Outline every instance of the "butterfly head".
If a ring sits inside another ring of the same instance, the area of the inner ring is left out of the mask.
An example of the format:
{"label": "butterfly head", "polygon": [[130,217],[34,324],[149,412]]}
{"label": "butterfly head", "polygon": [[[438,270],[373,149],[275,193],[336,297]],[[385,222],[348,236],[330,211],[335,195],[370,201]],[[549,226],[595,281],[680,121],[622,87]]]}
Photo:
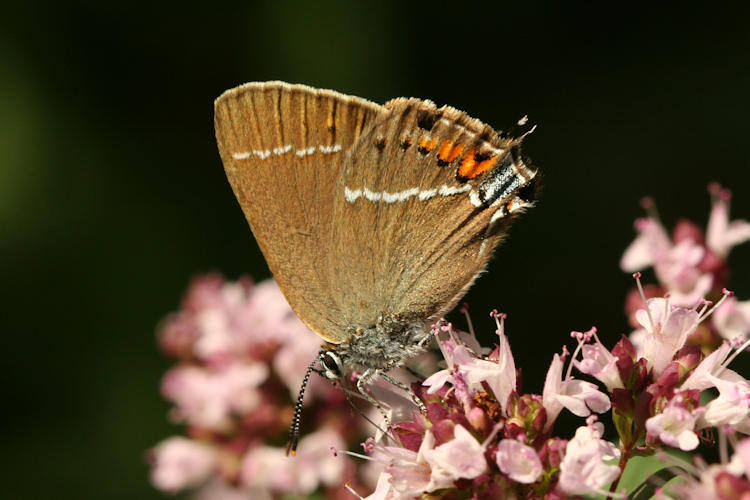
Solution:
{"label": "butterfly head", "polygon": [[321,351],[318,358],[323,368],[322,373],[327,379],[334,381],[340,380],[344,372],[344,367],[341,359],[334,350],[324,348]]}

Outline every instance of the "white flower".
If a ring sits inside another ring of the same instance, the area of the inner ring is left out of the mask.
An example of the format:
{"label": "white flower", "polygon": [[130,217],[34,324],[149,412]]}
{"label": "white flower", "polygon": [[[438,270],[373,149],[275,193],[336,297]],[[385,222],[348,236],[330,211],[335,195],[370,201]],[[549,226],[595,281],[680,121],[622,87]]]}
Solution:
{"label": "white flower", "polygon": [[725,339],[732,339],[736,337],[741,337],[745,338],[750,332],[750,301],[738,301],[733,297],[728,297],[722,305],[715,310],[712,317],[712,322],[721,336]]}
{"label": "white flower", "polygon": [[665,229],[659,222],[652,218],[643,218],[637,220],[635,224],[639,234],[633,242],[628,246],[623,255],[620,262],[620,268],[627,272],[632,272],[641,270],[654,265],[657,261],[665,258],[669,251],[672,245],[670,238]]}
{"label": "white flower", "polygon": [[720,392],[719,396],[707,404],[705,412],[702,416],[702,420],[710,426],[719,427],[725,425],[735,426],[738,431],[750,435],[750,382],[738,375],[736,379],[732,381],[709,375],[707,377]]}
{"label": "white flower", "polygon": [[652,298],[647,301],[647,310],[641,309],[636,312],[636,319],[647,331],[643,347],[643,352],[638,355],[645,358],[653,369],[656,378],[673,358],[675,353],[683,346],[687,336],[695,330],[700,320],[699,314],[695,310],[672,306],[666,298]]}
{"label": "white flower", "polygon": [[433,394],[440,390],[447,382],[456,385],[456,375],[461,373],[470,391],[475,392],[484,390],[482,383],[486,381],[495,396],[496,400],[504,407],[509,396],[516,387],[516,373],[514,361],[507,339],[504,335],[500,334],[500,345],[498,359],[481,359],[464,345],[456,344],[451,340],[439,342],[448,364],[448,368],[434,373],[423,382],[423,386],[429,387],[428,394]]}
{"label": "white flower", "polygon": [[728,467],[732,473],[738,476],[742,476],[744,474],[746,478],[750,479],[750,438],[745,438],[735,446],[735,452]]}
{"label": "white flower", "polygon": [[596,385],[592,383],[584,381],[571,379],[564,386],[564,391],[557,395],[557,399],[570,411],[574,414],[580,417],[585,417],[590,415],[592,411],[598,413],[603,413],[609,410],[611,406],[610,400],[608,396],[600,391]]}
{"label": "white flower", "polygon": [[563,460],[560,466],[559,488],[566,494],[575,495],[594,493],[603,493],[603,489],[619,475],[620,471],[618,465],[609,465],[604,462],[619,457],[620,451],[611,443],[601,439],[603,432],[603,425],[597,422],[591,425],[579,427],[573,439],[568,442]]}
{"label": "white flower", "polygon": [[610,401],[608,396],[598,390],[597,386],[589,382],[572,379],[569,371],[562,379],[563,361],[559,355],[555,354],[547,374],[542,396],[542,403],[547,413],[547,420],[544,429],[550,429],[563,407],[567,409],[576,415],[581,417],[590,415],[591,411],[602,413],[610,409]]}
{"label": "white flower", "polygon": [[636,220],[636,225],[639,235],[625,251],[619,266],[626,272],[638,271],[652,265],[659,281],[665,286],[672,297],[673,303],[682,306],[693,306],[709,291],[713,283],[713,276],[709,273],[703,273],[697,268],[704,256],[705,248],[691,239],[685,239],[676,244],[672,243],[664,227],[654,218],[650,217]]}
{"label": "white flower", "polygon": [[382,472],[378,477],[377,484],[374,492],[363,499],[364,500],[383,500],[395,498],[394,493],[391,487],[391,475],[386,472]]}
{"label": "white flower", "polygon": [[581,349],[582,359],[573,361],[577,369],[583,373],[589,374],[604,383],[610,393],[615,388],[624,388],[616,363],[618,359],[607,349],[603,346],[596,335],[594,335],[595,343],[591,344],[583,345]]}
{"label": "white flower", "polygon": [[454,429],[454,439],[443,444],[433,449],[426,451],[424,455],[432,470],[431,479],[437,483],[451,482],[461,478],[472,479],[487,471],[487,463],[484,455],[485,449],[462,425],[456,425]]}
{"label": "white flower", "polygon": [[427,452],[434,448],[435,438],[431,432],[427,430],[417,453],[404,448],[394,447],[385,447],[384,452],[392,457],[386,469],[391,476],[391,486],[397,497],[410,498],[421,494],[452,486],[453,480],[449,477],[439,474],[433,474],[432,467],[426,457]]}
{"label": "white flower", "polygon": [[257,388],[266,380],[269,371],[267,365],[259,362],[242,362],[236,361],[223,366],[216,371],[192,365],[179,365],[167,373],[162,384],[162,391],[166,397],[174,401],[177,406],[173,414],[176,420],[185,420],[191,424],[216,431],[226,431],[231,428],[232,414],[246,414],[255,410],[262,400]]}
{"label": "white flower", "polygon": [[691,389],[704,390],[714,386],[711,376],[721,372],[726,376],[727,372],[735,373],[724,368],[723,364],[733,349],[730,344],[725,342],[717,349],[705,358],[699,364],[682,384],[680,388],[684,390]]}
{"label": "white flower", "polygon": [[729,222],[729,202],[730,194],[728,190],[723,190],[716,186],[716,194],[707,226],[706,237],[706,245],[724,261],[732,247],[744,242],[750,240],[750,223],[744,220],[738,220]]}
{"label": "white flower", "polygon": [[347,457],[333,455],[332,449],[339,449],[345,446],[343,438],[331,428],[323,428],[301,439],[296,455],[293,459],[288,458],[283,448],[261,446],[250,449],[243,459],[241,471],[241,480],[244,486],[255,491],[269,491],[282,494],[309,495],[321,485],[330,486],[338,484],[342,479],[347,463]]}
{"label": "white flower", "polygon": [[152,451],[153,466],[151,472],[151,481],[155,487],[166,492],[175,493],[185,488],[195,486],[205,481],[214,470],[218,461],[218,456],[212,447],[187,438],[174,436],[159,443]]}
{"label": "white flower", "polygon": [[539,457],[533,448],[514,439],[503,439],[498,446],[496,460],[499,469],[512,480],[524,484],[530,484],[536,482],[543,470],[543,466]]}
{"label": "white flower", "polygon": [[696,426],[697,414],[677,405],[669,404],[662,413],[651,417],[646,421],[646,427],[648,434],[659,439],[663,443],[669,446],[677,447],[684,451],[694,450],[700,443],[694,430]]}

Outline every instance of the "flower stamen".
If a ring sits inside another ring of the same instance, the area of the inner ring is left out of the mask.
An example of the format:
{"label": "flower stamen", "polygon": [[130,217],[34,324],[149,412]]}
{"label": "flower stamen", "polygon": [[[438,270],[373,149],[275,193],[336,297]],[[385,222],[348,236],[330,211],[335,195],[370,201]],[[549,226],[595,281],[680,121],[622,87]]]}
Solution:
{"label": "flower stamen", "polygon": [[643,302],[644,308],[647,314],[652,331],[655,331],[655,324],[653,320],[648,306],[647,301],[644,290],[642,284],[640,280],[641,276],[642,276],[640,272],[635,272],[632,276],[636,281],[637,287],[640,295]]}
{"label": "flower stamen", "polygon": [[709,316],[729,297],[734,295],[735,293],[723,287],[722,292],[722,297],[713,307],[704,314],[699,314],[699,322],[701,322]]}

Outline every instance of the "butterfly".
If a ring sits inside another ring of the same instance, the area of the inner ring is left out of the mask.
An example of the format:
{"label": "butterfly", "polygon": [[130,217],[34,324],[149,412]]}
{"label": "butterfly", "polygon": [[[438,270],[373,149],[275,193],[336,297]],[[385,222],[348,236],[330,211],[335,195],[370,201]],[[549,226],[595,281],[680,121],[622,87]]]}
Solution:
{"label": "butterfly", "polygon": [[453,308],[485,268],[511,220],[534,202],[538,171],[521,155],[521,142],[528,133],[514,139],[449,106],[437,107],[429,100],[398,98],[381,105],[337,92],[281,82],[247,83],[224,93],[215,101],[215,128],[218,147],[229,182],[272,273],[294,311],[324,342],[319,355],[308,368],[300,393],[290,436],[292,453],[296,445],[303,392],[311,373],[318,362],[325,377],[336,381],[352,371],[359,373],[357,385],[363,396],[377,405],[364,386],[380,376],[398,384],[387,372],[422,352],[430,337],[430,325]]}

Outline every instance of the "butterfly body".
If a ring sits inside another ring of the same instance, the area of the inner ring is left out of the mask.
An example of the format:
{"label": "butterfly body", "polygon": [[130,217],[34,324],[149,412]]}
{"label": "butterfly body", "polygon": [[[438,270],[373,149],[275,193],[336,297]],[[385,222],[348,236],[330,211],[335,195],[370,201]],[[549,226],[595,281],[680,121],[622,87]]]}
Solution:
{"label": "butterfly body", "polygon": [[374,324],[366,328],[358,327],[352,327],[349,337],[339,344],[329,344],[324,348],[336,354],[340,365],[348,370],[355,370],[362,374],[368,371],[372,377],[380,371],[387,371],[402,365],[407,360],[421,353],[430,335],[430,327],[422,321],[414,319],[410,321],[393,316],[388,317],[379,317]]}

